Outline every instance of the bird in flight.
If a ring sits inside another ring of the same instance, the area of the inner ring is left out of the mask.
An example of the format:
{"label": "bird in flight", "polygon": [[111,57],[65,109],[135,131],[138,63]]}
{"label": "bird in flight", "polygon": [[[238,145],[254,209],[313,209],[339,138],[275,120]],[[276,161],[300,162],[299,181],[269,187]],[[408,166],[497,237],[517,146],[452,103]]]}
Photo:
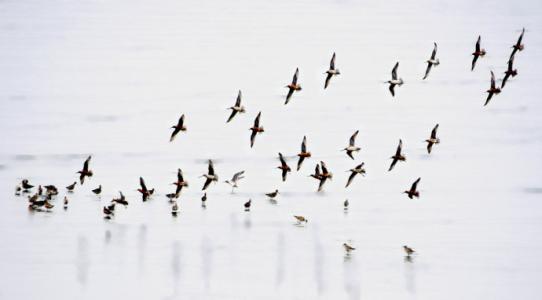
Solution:
{"label": "bird in flight", "polygon": [[235,173],[231,179],[232,180],[227,180],[224,182],[232,186],[232,194],[234,190],[234,189],[239,187],[237,186],[238,181],[244,178],[243,174],[245,173],[244,169],[243,171],[238,171],[240,172]]}
{"label": "bird in flight", "polygon": [[396,153],[390,158],[393,159],[388,171],[391,171],[394,167],[398,161],[405,161],[406,159],[406,158],[402,153],[402,141],[400,138],[396,151]]}
{"label": "bird in flight", "polygon": [[[82,170],[77,172],[78,173],[80,174],[80,177],[79,177],[81,185],[83,185],[85,178],[85,177],[89,177],[89,178],[93,176],[93,174],[92,170],[89,169],[89,165],[91,158],[91,156],[90,156],[85,160],[84,165]],[[23,187],[24,189],[24,186]]]}
{"label": "bird in flight", "polygon": [[172,142],[175,138],[177,134],[181,131],[186,131],[186,127],[184,124],[185,120],[185,116],[184,114],[179,118],[178,123],[178,124],[171,127],[172,128],[175,130],[171,133],[170,142]]}
{"label": "bird in flight", "polygon": [[206,190],[212,181],[213,182],[217,182],[218,180],[219,179],[217,174],[215,174],[215,172],[212,160],[208,160],[208,173],[201,176],[206,178],[206,180],[202,189],[202,190]]}
{"label": "bird in flight", "polygon": [[417,190],[417,186],[421,179],[422,178],[418,178],[412,185],[410,189],[411,190],[404,191],[404,193],[406,193],[410,199],[413,199],[413,197],[419,198],[419,191]]}
{"label": "bird in flight", "polygon": [[439,60],[440,59],[436,58],[437,49],[437,45],[438,44],[434,43],[434,48],[431,55],[430,59],[426,61],[428,65],[427,66],[425,74],[423,78],[424,81],[427,78],[432,67],[432,66],[436,66],[435,67],[440,64]]}
{"label": "bird in flight", "polygon": [[402,86],[404,82],[402,79],[403,78],[398,78],[397,74],[397,70],[399,65],[399,62],[397,62],[392,70],[392,79],[386,82],[389,83],[389,90],[393,97],[394,95],[395,97],[395,90],[394,90],[396,85],[401,86]]}
{"label": "bird in flight", "polygon": [[482,48],[481,47],[481,36],[479,36],[477,40],[475,48],[475,52],[472,53],[473,57],[471,69],[471,71],[473,71],[475,67],[477,61],[479,57],[484,57],[486,54],[486,50]]}
{"label": "bird in flight", "polygon": [[427,148],[428,154],[430,154],[432,150],[432,146],[435,144],[439,144],[440,143],[440,139],[437,136],[437,132],[439,125],[440,124],[436,124],[434,128],[432,129],[430,138],[425,141],[429,144],[427,144]]}
{"label": "bird in flight", "polygon": [[307,151],[306,140],[306,136],[304,136],[303,139],[301,146],[301,152],[298,154],[296,155],[299,157],[297,165],[297,171],[299,171],[303,162],[305,158],[307,158],[311,157],[311,152],[309,152]]}
{"label": "bird in flight", "polygon": [[493,71],[491,71],[491,83],[490,88],[491,89],[487,90],[488,96],[484,105],[485,106],[489,103],[493,96],[495,93],[495,95],[500,93],[502,88],[496,87],[495,79]]}
{"label": "bird in flight", "polygon": [[257,134],[260,133],[264,132],[264,130],[263,126],[260,126],[260,123],[261,111],[260,111],[254,121],[254,125],[248,130],[251,130],[250,143],[251,148],[253,147],[255,140]]}
{"label": "bird in flight", "polygon": [[299,91],[302,89],[300,85],[297,83],[299,74],[299,70],[297,67],[291,83],[286,86],[289,90],[287,95],[286,98],[285,105],[288,104],[288,103],[294,92],[295,91]]}
{"label": "bird in flight", "polygon": [[325,73],[327,74],[325,81],[324,89],[326,89],[328,86],[330,81],[333,76],[340,75],[340,70],[335,68],[335,61],[336,55],[337,54],[333,53],[332,58],[330,62],[330,64],[329,71],[328,69]]}
{"label": "bird in flight", "polygon": [[277,168],[282,170],[282,180],[283,182],[286,181],[288,171],[289,172],[291,172],[291,169],[287,164],[282,154],[280,153],[279,152],[279,157],[281,164],[278,168],[277,166]]}
{"label": "bird in flight", "polygon": [[508,62],[508,66],[507,69],[504,74],[506,74],[505,75],[502,81],[501,88],[502,90],[510,76],[515,77],[517,74],[517,69],[514,69],[513,66],[514,56],[511,56]]}
{"label": "bird in flight", "polygon": [[356,175],[360,174],[363,176],[365,176],[366,170],[362,167],[364,166],[364,162],[361,163],[354,168],[349,170],[351,173],[346,184],[345,188],[347,188],[351,183],[355,177]]}
{"label": "bird in flight", "polygon": [[341,150],[346,151],[347,155],[352,159],[354,159],[353,154],[353,152],[358,152],[361,148],[355,146],[355,141],[357,136],[359,132],[359,130],[357,130],[351,137],[349,141],[349,146]]}
{"label": "bird in flight", "polygon": [[226,122],[230,122],[235,116],[238,113],[243,113],[245,112],[245,108],[241,104],[242,93],[240,89],[234,106],[230,107],[229,109],[233,110],[232,111],[229,117]]}

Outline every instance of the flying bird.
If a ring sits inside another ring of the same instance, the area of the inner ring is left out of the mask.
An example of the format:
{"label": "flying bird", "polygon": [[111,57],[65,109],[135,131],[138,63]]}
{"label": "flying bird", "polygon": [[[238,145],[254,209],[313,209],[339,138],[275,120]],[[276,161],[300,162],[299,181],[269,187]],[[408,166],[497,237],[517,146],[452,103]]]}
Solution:
{"label": "flying bird", "polygon": [[250,144],[251,148],[253,147],[255,140],[257,134],[260,133],[264,132],[264,130],[263,126],[260,126],[260,123],[261,111],[260,111],[254,121],[254,126],[248,129],[252,131],[250,138]]}
{"label": "flying bird", "polygon": [[334,175],[330,172],[328,170],[324,162],[322,161],[321,160],[320,164],[322,171],[322,172],[320,175],[320,181],[319,186],[317,191],[319,192],[322,191],[323,187],[325,183],[328,179],[331,180],[333,176]]}
{"label": "flying bird", "polygon": [[303,162],[305,158],[307,158],[311,157],[311,152],[309,152],[307,151],[306,140],[306,136],[304,136],[303,139],[301,146],[301,152],[298,154],[296,155],[299,157],[297,165],[297,171],[299,171]]}
{"label": "flying bird", "polygon": [[234,106],[230,107],[229,109],[233,110],[232,111],[228,119],[227,118],[227,122],[230,122],[234,117],[237,113],[243,113],[245,112],[245,108],[241,104],[242,93],[240,89],[238,93],[237,99]]}
{"label": "flying bird", "polygon": [[396,151],[396,153],[390,158],[393,159],[388,171],[391,171],[394,167],[398,161],[406,161],[406,157],[402,154],[402,141],[400,138]]}
{"label": "flying bird", "polygon": [[287,164],[282,154],[280,153],[279,152],[279,157],[281,164],[278,168],[277,166],[277,168],[282,170],[282,180],[283,182],[286,181],[288,171],[289,172],[291,172],[291,169]]}
{"label": "flying bird", "polygon": [[351,137],[349,141],[349,146],[341,150],[346,151],[347,155],[352,159],[354,159],[353,155],[353,152],[356,152],[360,150],[361,148],[355,146],[355,141],[357,136],[359,132],[359,130],[357,130]]}
{"label": "flying bird", "polygon": [[186,131],[187,128],[186,127],[184,124],[185,120],[185,116],[184,114],[179,118],[178,123],[178,124],[171,127],[173,129],[174,129],[172,133],[170,138],[170,142],[172,142],[176,136],[180,131]]}
{"label": "flying bird", "polygon": [[392,96],[395,96],[395,90],[394,90],[396,85],[400,86],[403,85],[404,81],[403,82],[402,78],[398,78],[397,74],[397,70],[399,65],[399,62],[397,62],[392,70],[392,79],[386,82],[389,83],[389,91],[391,92]]}
{"label": "flying bird", "polygon": [[430,154],[432,149],[432,147],[434,144],[438,144],[440,143],[440,139],[437,136],[437,132],[439,125],[440,124],[436,124],[434,128],[432,129],[430,138],[425,141],[429,144],[427,144],[427,148],[428,154]]}
{"label": "flying bird", "polygon": [[513,66],[514,56],[511,56],[508,62],[508,66],[506,72],[505,70],[505,75],[502,81],[501,88],[502,90],[510,76],[515,77],[517,74],[517,69],[513,69]]}
{"label": "flying bird", "polygon": [[517,51],[521,51],[524,49],[524,45],[522,43],[523,35],[524,37],[525,28],[523,28],[521,33],[516,43],[512,46],[513,50],[510,57],[513,57]]}
{"label": "flying bird", "polygon": [[144,201],[148,201],[146,200],[153,194],[154,190],[154,189],[149,190],[146,185],[144,180],[141,176],[139,180],[140,182],[140,187],[137,191],[141,193],[143,202]]}
{"label": "flying bird", "polygon": [[406,193],[410,199],[413,199],[413,197],[419,198],[419,193],[417,190],[417,186],[421,178],[419,178],[412,184],[411,189],[403,192]]}
{"label": "flying bird", "polygon": [[202,190],[206,190],[212,181],[213,182],[217,182],[218,180],[219,179],[217,174],[215,174],[215,170],[214,169],[212,160],[208,160],[208,173],[201,176],[206,178],[206,180],[202,189]]}
{"label": "flying bird", "polygon": [[112,202],[115,203],[125,206],[129,205],[128,204],[128,201],[127,201],[125,196],[124,195],[120,190],[119,192],[119,198],[116,198],[112,199]]}
{"label": "flying bird", "polygon": [[77,172],[79,175],[80,173],[80,177],[79,177],[81,185],[83,185],[85,178],[85,177],[89,177],[89,178],[93,176],[93,174],[92,170],[89,169],[89,165],[91,158],[91,156],[90,156],[85,160],[84,165],[82,170]]}
{"label": "flying bird", "polygon": [[438,58],[436,58],[437,49],[437,45],[438,44],[434,43],[434,48],[431,55],[430,59],[426,61],[428,65],[427,66],[425,74],[423,78],[424,81],[427,78],[432,67],[433,66],[437,67],[440,63]]}
{"label": "flying bird", "polygon": [[299,72],[299,70],[297,67],[291,83],[286,86],[289,90],[287,95],[286,98],[285,105],[288,104],[289,101],[294,92],[295,91],[299,91],[302,89],[300,85],[298,84],[297,84]]}
{"label": "flying bird", "polygon": [[496,87],[494,74],[492,70],[491,72],[491,85],[489,90],[487,90],[488,96],[484,105],[485,106],[489,103],[494,94],[498,94],[501,92],[501,88],[497,87]]}
{"label": "flying bird", "polygon": [[313,177],[315,179],[320,180],[321,178],[320,165],[317,163],[316,165],[314,174],[311,174],[310,177]]}
{"label": "flying bird", "polygon": [[238,185],[237,185],[240,180],[244,178],[243,174],[245,173],[244,169],[243,171],[236,172],[231,179],[232,180],[227,180],[224,182],[232,186],[232,193],[236,187],[237,189],[238,187]]}
{"label": "flying bird", "polygon": [[330,81],[333,76],[340,75],[340,70],[335,68],[335,61],[336,55],[334,52],[331,60],[330,63],[329,71],[328,69],[325,73],[327,74],[325,81],[324,89],[326,89],[328,86]]}
{"label": "flying bird", "polygon": [[[362,167],[364,166],[364,162],[361,163],[354,168],[349,170],[351,173],[346,184],[345,188],[347,188],[351,183],[355,177],[355,176],[359,174],[363,176],[365,176],[366,170]],[[348,205],[347,199],[345,202],[346,203],[345,207],[349,206]]]}
{"label": "flying bird", "polygon": [[174,185],[176,185],[176,189],[175,193],[176,197],[177,198],[181,191],[182,191],[183,187],[187,187],[189,186],[188,182],[184,179],[182,170],[179,168],[178,167],[177,177],[177,181],[172,183]]}
{"label": "flying bird", "polygon": [[484,57],[486,53],[486,50],[482,48],[481,47],[480,42],[481,44],[481,36],[479,36],[475,47],[475,52],[472,53],[473,57],[471,69],[471,71],[473,71],[475,67],[477,61],[479,57]]}

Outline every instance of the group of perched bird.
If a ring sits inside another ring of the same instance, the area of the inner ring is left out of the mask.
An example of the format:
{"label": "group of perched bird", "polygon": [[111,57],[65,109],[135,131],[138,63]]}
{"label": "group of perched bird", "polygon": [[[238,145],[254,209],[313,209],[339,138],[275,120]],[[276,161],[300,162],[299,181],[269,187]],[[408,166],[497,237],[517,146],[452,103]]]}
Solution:
{"label": "group of perched bird", "polygon": [[[34,211],[50,211],[54,206],[51,202],[59,193],[57,188],[53,185],[39,185],[36,192],[28,196],[29,208]],[[522,40],[526,29],[523,29],[517,41],[512,47],[512,52],[508,60],[508,66],[503,78],[501,86],[497,88],[493,71],[491,71],[491,85],[484,106],[488,104],[494,95],[499,94],[504,87],[509,78],[517,76],[517,70],[513,68],[514,58],[517,52],[525,49]],[[177,200],[180,196],[183,188],[188,188],[189,184],[183,175],[183,171],[179,168],[177,172],[177,179],[171,184],[176,186],[174,192],[166,194],[171,204],[171,212],[173,216],[177,216],[179,211]],[[218,182],[219,178],[215,170],[212,160],[208,160],[207,172],[199,177],[204,177],[202,189],[204,193],[201,199],[202,207],[206,208],[207,195],[206,191],[212,183]],[[334,176],[323,160],[315,165],[314,174],[309,175],[318,181],[318,192],[322,191],[325,183]],[[127,206],[128,202],[122,192],[119,192],[119,198],[114,198],[102,209],[106,219],[111,219],[115,213],[115,205]],[[288,91],[284,104],[288,104],[295,92],[301,91],[301,86],[298,82],[300,69],[296,68],[292,81],[286,87]],[[254,146],[257,135],[264,132],[264,128],[261,124],[261,110],[254,120],[253,126],[249,128],[250,132],[250,148]],[[239,89],[235,104],[228,109],[232,111],[226,120],[227,124],[232,121],[236,115],[245,112],[245,108],[242,104],[242,93]],[[307,147],[307,137],[304,136],[301,143],[301,148],[298,154],[296,170],[300,171],[304,161],[312,156]],[[346,147],[342,149],[348,157],[354,160],[354,154],[362,149],[356,145],[356,138],[360,130],[356,130],[350,138]],[[395,96],[395,87],[404,85],[404,80],[397,75],[399,61],[393,67],[391,80],[387,81],[391,95]],[[336,54],[333,53],[329,68],[325,73],[324,89],[328,88],[332,77],[342,74],[335,65]],[[430,57],[427,61],[427,67],[422,80],[427,79],[432,69],[440,64],[437,54],[437,44],[435,43]],[[402,151],[403,143],[400,138],[388,170],[392,171],[398,162],[406,162],[406,157]],[[90,168],[91,155],[83,163],[83,169],[77,172],[80,185],[84,184],[86,178],[92,177],[94,173]],[[282,181],[286,181],[288,175],[292,170],[283,154],[279,152],[278,157],[280,165],[276,168],[280,169]],[[429,138],[425,140],[428,154],[431,154],[434,145],[440,143],[437,133],[440,124],[436,124],[432,130]],[[471,72],[475,69],[478,59],[486,55],[486,50],[481,47],[481,37],[478,36],[471,66]],[[357,175],[365,176],[364,161],[351,169],[345,187],[349,187]],[[144,179],[140,177],[138,191],[141,195],[143,201],[147,201],[154,193],[154,188],[148,189]],[[178,134],[187,130],[185,123],[185,115],[182,114],[176,125],[172,126],[173,131],[170,137],[172,143]],[[33,186],[27,179],[23,179],[16,189],[16,195],[32,193]],[[224,181],[232,187],[232,194],[238,186],[240,180],[244,178],[245,171],[239,171],[234,174],[231,179]],[[410,188],[403,192],[411,199],[419,197],[418,184],[422,178],[417,178],[412,184]],[[309,222],[304,216],[295,215],[296,225],[302,225]],[[279,190],[275,188],[275,191],[264,194],[273,201],[279,194]],[[67,193],[73,193],[78,182],[74,182],[66,187]],[[408,258],[414,253],[413,249],[407,246],[402,246]],[[343,246],[348,254],[356,248],[344,242]],[[249,211],[253,200],[249,199],[244,205],[245,211]],[[99,186],[91,191],[97,195],[101,194],[103,186]],[[69,201],[66,195],[63,202],[64,210],[68,208]],[[344,203],[344,210],[348,209],[349,203],[347,199]]]}

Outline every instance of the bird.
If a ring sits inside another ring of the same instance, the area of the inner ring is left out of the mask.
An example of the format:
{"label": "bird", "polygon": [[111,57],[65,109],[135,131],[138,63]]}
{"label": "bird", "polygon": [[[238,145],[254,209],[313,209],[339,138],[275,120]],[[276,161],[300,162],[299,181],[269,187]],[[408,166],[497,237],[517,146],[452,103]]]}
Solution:
{"label": "bird", "polygon": [[229,117],[226,122],[228,123],[229,122],[234,118],[237,113],[244,113],[245,111],[245,107],[241,105],[242,92],[239,89],[238,95],[236,100],[235,105],[227,109],[231,109],[232,111]]}
{"label": "bird", "polygon": [[96,195],[100,195],[102,190],[102,186],[100,184],[99,187],[92,190],[92,192],[96,194]]}
{"label": "bird", "polygon": [[416,252],[411,248],[405,245],[404,244],[403,248],[408,257],[409,257],[414,253]]}
{"label": "bird", "polygon": [[296,219],[298,224],[300,224],[304,222],[305,223],[309,222],[308,221],[304,216],[294,215],[295,220]]}
{"label": "bird", "polygon": [[437,67],[440,63],[438,58],[436,58],[437,49],[437,45],[438,44],[434,43],[434,48],[431,55],[430,59],[426,61],[428,65],[427,66],[425,74],[423,78],[424,81],[427,78],[432,67],[433,66]]}
{"label": "bird", "polygon": [[[176,189],[175,194],[178,195],[179,195],[182,190],[183,187],[187,187],[189,186],[188,182],[184,180],[182,171],[179,167],[178,169],[177,176],[177,181],[172,183],[174,185],[176,185]],[[178,197],[177,195],[176,199]]]}
{"label": "bird", "polygon": [[[357,174],[362,174],[360,175],[365,176],[366,170],[362,167],[364,166],[364,162],[361,163],[354,168],[349,170],[351,173],[346,184],[345,188],[346,188],[350,185],[354,178]],[[347,204],[347,199],[346,202]]]}
{"label": "bird", "polygon": [[297,171],[299,171],[303,162],[305,158],[307,158],[311,157],[311,152],[309,152],[307,151],[306,140],[306,136],[304,136],[303,139],[301,146],[301,152],[298,154],[296,155],[299,157],[297,165]]}
{"label": "bird", "polygon": [[359,130],[356,130],[356,131],[351,137],[349,141],[349,146],[341,150],[346,151],[346,154],[353,160],[354,160],[353,153],[358,151],[362,148],[355,146],[355,141],[357,136],[359,132]]}
{"label": "bird", "polygon": [[344,210],[347,210],[349,206],[349,201],[347,198],[343,203]]}
{"label": "bird", "polygon": [[149,197],[153,194],[154,190],[155,189],[149,190],[147,187],[143,178],[141,176],[140,178],[140,187],[138,190],[141,194],[142,195],[142,199],[144,202],[148,200]]}
{"label": "bird", "polygon": [[324,162],[322,161],[321,160],[320,164],[322,171],[320,178],[319,186],[317,191],[319,192],[322,191],[324,185],[327,180],[328,179],[332,180],[333,174],[330,172],[329,172]]}
{"label": "bird", "polygon": [[401,86],[402,86],[404,82],[402,79],[403,78],[398,78],[397,74],[397,70],[399,65],[399,62],[397,62],[392,70],[392,79],[386,82],[389,83],[389,91],[391,92],[392,96],[395,96],[395,91],[394,89],[396,85]]}
{"label": "bird", "polygon": [[524,37],[525,28],[523,28],[519,37],[516,43],[512,46],[513,50],[510,57],[514,56],[517,51],[521,51],[524,49],[524,45],[522,43],[523,35]]}
{"label": "bird", "polygon": [[57,195],[58,193],[58,188],[57,190],[56,186],[52,185],[45,185],[44,187],[46,190],[46,194],[49,195]]}
{"label": "bird", "polygon": [[299,91],[302,89],[300,85],[297,83],[299,74],[299,70],[297,67],[293,77],[292,82],[286,86],[289,90],[287,95],[286,98],[285,105],[288,104],[289,101],[294,92],[295,91]]}
{"label": "bird", "polygon": [[21,194],[22,189],[21,186],[17,185],[15,189],[15,194],[16,196],[20,196]]}
{"label": "bird", "polygon": [[265,195],[270,198],[273,199],[279,194],[279,190],[277,188],[275,191],[270,193],[266,193]]}
{"label": "bird", "polygon": [[45,199],[44,206],[47,210],[53,209],[52,208],[55,206],[52,204],[46,200]]}
{"label": "bird", "polygon": [[202,203],[202,207],[206,207],[207,195],[207,194],[205,191],[201,199]]}
{"label": "bird", "polygon": [[180,131],[184,131],[183,132],[187,130],[186,126],[184,124],[185,120],[185,116],[186,115],[182,114],[178,121],[177,125],[172,126],[171,128],[174,129],[172,133],[170,138],[170,142],[172,142],[176,136]]}
{"label": "bird", "polygon": [[515,77],[517,74],[517,69],[513,69],[513,66],[514,56],[511,56],[509,60],[508,61],[508,65],[507,69],[504,73],[505,75],[502,81],[501,88],[502,90],[510,76]]}
{"label": "bird", "polygon": [[114,202],[112,205],[108,206],[104,206],[102,211],[105,215],[106,220],[107,219],[111,219],[111,218],[114,214],[114,206],[115,208]]}
{"label": "bird", "polygon": [[484,57],[486,53],[486,51],[483,47],[482,49],[480,44],[481,42],[481,36],[478,36],[478,37],[475,48],[475,52],[472,53],[473,57],[471,69],[471,71],[473,71],[475,67],[477,61],[479,57]]}
{"label": "bird", "polygon": [[248,129],[251,130],[250,143],[251,148],[253,147],[255,140],[257,134],[260,133],[264,132],[264,130],[263,126],[260,126],[260,123],[261,111],[260,111],[254,121],[254,126]]}
{"label": "bird", "polygon": [[244,205],[245,211],[249,211],[251,206],[251,199],[248,200],[248,201],[244,203]]}
{"label": "bird", "polygon": [[335,61],[336,55],[337,54],[333,53],[332,58],[330,62],[330,64],[329,71],[328,69],[325,73],[327,74],[325,81],[324,89],[326,89],[328,86],[330,81],[333,76],[340,75],[340,70],[335,68]]}
{"label": "bird", "polygon": [[206,180],[202,189],[202,190],[206,190],[212,181],[213,182],[217,182],[219,178],[217,174],[215,174],[215,170],[214,169],[212,160],[208,160],[208,173],[201,176],[206,178]]}
{"label": "bird", "polygon": [[245,173],[244,169],[243,171],[238,171],[240,172],[235,173],[231,179],[232,180],[227,180],[224,182],[232,186],[232,193],[236,187],[237,188],[238,188],[238,184],[237,186],[238,181],[244,178],[243,174]]}
{"label": "bird", "polygon": [[74,182],[66,187],[66,188],[68,191],[69,192],[73,192],[74,189],[76,185],[76,181],[74,181]]}
{"label": "bird", "polygon": [[356,249],[350,245],[346,243],[343,243],[343,246],[347,254],[351,254],[349,253],[354,250]]}
{"label": "bird", "polygon": [[440,124],[436,124],[434,128],[432,129],[430,138],[425,141],[425,142],[429,143],[427,144],[427,148],[428,154],[430,154],[433,146],[434,144],[438,144],[440,143],[440,139],[437,136],[437,132],[439,125]]}
{"label": "bird", "polygon": [[112,199],[112,202],[115,203],[126,206],[128,205],[128,201],[126,199],[124,195],[120,190],[119,192],[120,196],[117,198]]}
{"label": "bird", "polygon": [[63,207],[65,211],[68,207],[68,205],[69,201],[67,197],[66,196],[64,197],[63,206]]}
{"label": "bird", "polygon": [[81,176],[79,177],[80,181],[80,184],[83,185],[85,178],[85,177],[89,177],[89,178],[93,176],[93,171],[89,169],[89,165],[91,158],[91,156],[87,156],[89,157],[85,160],[84,165],[82,170],[77,172]]}
{"label": "bird", "polygon": [[172,206],[172,216],[176,217],[178,213],[179,208],[177,203],[176,200]]}
{"label": "bird", "polygon": [[421,179],[422,178],[418,178],[412,185],[410,189],[411,190],[404,191],[404,193],[406,193],[410,199],[413,199],[413,197],[419,198],[419,191],[417,191],[417,186]]}
{"label": "bird", "polygon": [[390,158],[393,159],[388,171],[391,171],[394,167],[398,161],[406,161],[406,157],[401,153],[402,151],[402,141],[400,138],[396,151],[396,153]]}
{"label": "bird", "polygon": [[23,192],[27,192],[35,186],[33,185],[31,185],[27,179],[23,179],[21,182],[21,187],[22,185]]}
{"label": "bird", "polygon": [[173,199],[177,199],[179,197],[179,193],[169,193],[167,194],[166,195],[166,196],[169,200],[170,203],[172,203],[176,200]]}
{"label": "bird", "polygon": [[318,164],[316,164],[315,170],[314,174],[311,174],[310,177],[313,177],[315,179],[320,180],[321,178],[320,165]]}
{"label": "bird", "polygon": [[276,168],[283,170],[282,171],[282,180],[283,182],[286,181],[288,171],[289,172],[291,172],[291,169],[287,164],[282,154],[280,153],[279,152],[279,157],[281,164],[282,165]]}
{"label": "bird", "polygon": [[491,73],[491,85],[489,90],[487,90],[488,96],[484,105],[485,106],[487,105],[493,96],[494,94],[498,94],[501,92],[501,88],[497,87],[496,87],[494,74],[492,70]]}

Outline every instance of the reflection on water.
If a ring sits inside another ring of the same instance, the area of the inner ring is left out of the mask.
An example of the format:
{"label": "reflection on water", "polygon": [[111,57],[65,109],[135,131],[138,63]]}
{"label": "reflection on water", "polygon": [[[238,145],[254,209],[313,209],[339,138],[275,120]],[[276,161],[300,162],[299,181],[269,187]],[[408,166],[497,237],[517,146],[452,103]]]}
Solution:
{"label": "reflection on water", "polygon": [[416,265],[417,264],[413,263],[414,259],[412,256],[405,256],[404,259],[405,264],[404,265],[405,269],[404,273],[405,279],[405,287],[408,292],[414,294],[416,291],[416,287],[415,282],[416,284],[415,275],[415,269]]}
{"label": "reflection on water", "polygon": [[324,270],[325,258],[324,249],[322,244],[318,233],[319,231],[317,226],[315,226],[314,235],[314,276],[316,283],[318,294],[320,295],[324,292],[325,288]]}
{"label": "reflection on water", "polygon": [[138,237],[137,242],[138,260],[138,264],[139,272],[142,273],[145,271],[146,247],[147,249],[147,225],[142,223],[139,227]]}
{"label": "reflection on water", "polygon": [[210,239],[205,235],[201,240],[200,253],[201,253],[202,273],[205,290],[210,290],[210,281],[212,273],[213,259],[213,248]]}
{"label": "reflection on water", "polygon": [[88,244],[87,238],[84,236],[80,236],[77,238],[76,255],[76,259],[75,263],[76,269],[76,274],[77,280],[80,284],[84,286],[87,282],[90,263]]}
{"label": "reflection on water", "polygon": [[285,239],[284,234],[281,230],[277,236],[277,253],[276,274],[275,278],[276,276],[275,286],[277,287],[281,285],[283,281],[284,277],[285,267]]}
{"label": "reflection on water", "polygon": [[343,268],[343,272],[344,288],[350,300],[351,299],[361,299],[361,287],[360,285],[361,281],[360,274],[358,268],[358,263],[354,255],[350,254],[351,255],[345,255],[344,259]]}

